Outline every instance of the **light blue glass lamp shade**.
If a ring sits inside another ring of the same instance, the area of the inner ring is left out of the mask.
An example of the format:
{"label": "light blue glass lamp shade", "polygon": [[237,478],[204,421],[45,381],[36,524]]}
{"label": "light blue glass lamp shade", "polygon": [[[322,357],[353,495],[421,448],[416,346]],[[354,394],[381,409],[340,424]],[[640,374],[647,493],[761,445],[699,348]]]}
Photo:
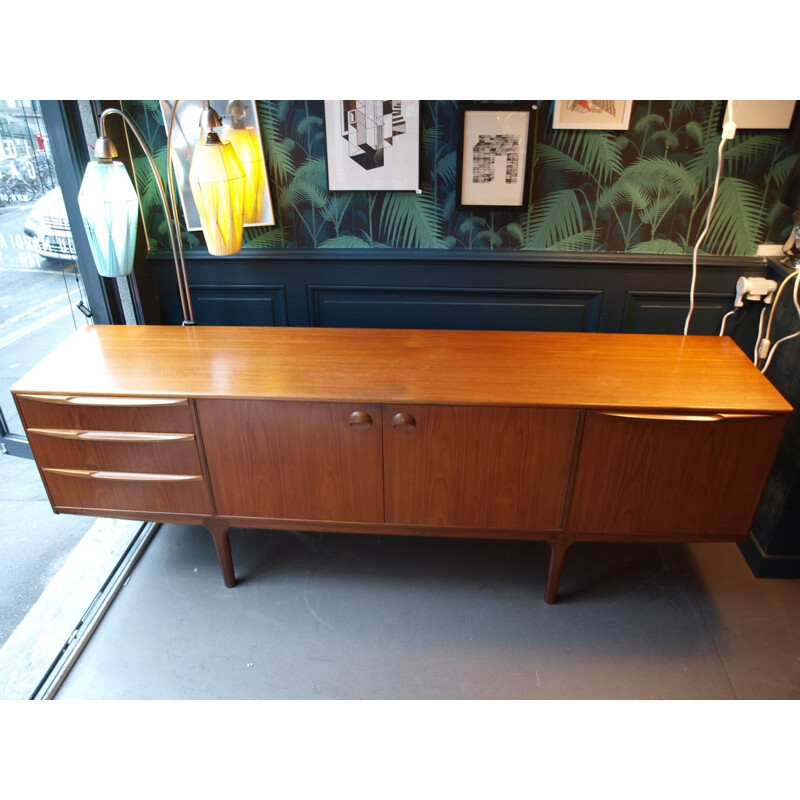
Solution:
{"label": "light blue glass lamp shade", "polygon": [[105,277],[118,277],[130,274],[133,269],[133,260],[136,241],[138,202],[137,195],[124,165],[117,161],[93,161],[88,164],[78,197],[79,205],[91,248],[99,274]]}

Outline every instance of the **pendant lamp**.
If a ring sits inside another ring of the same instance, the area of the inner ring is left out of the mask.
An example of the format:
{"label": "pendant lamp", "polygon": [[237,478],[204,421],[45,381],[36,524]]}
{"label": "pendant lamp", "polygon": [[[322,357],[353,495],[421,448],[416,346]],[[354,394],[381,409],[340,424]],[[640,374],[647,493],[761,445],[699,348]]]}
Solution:
{"label": "pendant lamp", "polygon": [[[185,326],[195,324],[177,209],[172,168],[172,138],[178,101],[174,101],[168,131],[167,157],[169,184],[169,200],[153,157],[142,135],[130,117],[119,109],[109,108],[100,116],[101,134],[95,147],[96,161],[87,165],[79,196],[79,205],[99,274],[106,277],[118,277],[132,273],[136,236],[136,213],[140,200],[123,164],[113,159],[118,155],[113,143],[106,135],[106,118],[113,114],[121,116],[138,141],[150,165],[165,213]],[[201,216],[201,223],[211,255],[230,255],[241,249],[244,218],[244,170],[230,143],[221,141],[211,128],[223,125],[219,117],[207,100],[198,124],[209,131],[205,142],[197,146],[190,171],[190,186]]]}
{"label": "pendant lamp", "polygon": [[137,228],[138,197],[124,165],[112,159],[117,153],[109,139],[98,140],[98,161],[88,163],[79,193],[78,202],[90,246],[99,274],[109,278],[125,276],[132,272]]}
{"label": "pendant lamp", "polygon": [[265,178],[265,171],[258,133],[253,127],[224,127],[223,136],[232,144],[245,172],[245,201],[244,224],[255,224],[263,222]]}
{"label": "pendant lamp", "polygon": [[198,210],[207,248],[212,255],[219,256],[229,255],[240,251],[242,243],[245,205],[245,172],[232,144],[219,138],[217,133],[210,131],[203,142],[196,144],[189,173],[190,188]]}

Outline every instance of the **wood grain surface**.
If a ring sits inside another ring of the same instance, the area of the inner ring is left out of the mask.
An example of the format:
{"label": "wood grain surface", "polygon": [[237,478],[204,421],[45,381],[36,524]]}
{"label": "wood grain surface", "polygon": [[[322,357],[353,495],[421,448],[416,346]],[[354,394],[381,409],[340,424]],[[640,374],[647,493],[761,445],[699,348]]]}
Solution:
{"label": "wood grain surface", "polygon": [[147,442],[143,441],[101,441],[77,439],[73,440],[28,430],[28,438],[37,463],[49,467],[148,473],[187,474],[192,475],[203,474],[195,440]]}
{"label": "wood grain surface", "polygon": [[693,535],[699,540],[723,536],[746,536],[786,421],[784,416],[698,420],[629,418],[588,411],[583,431],[571,504],[566,527],[570,533],[624,534],[634,539],[674,535]]}
{"label": "wood grain surface", "polygon": [[21,417],[27,428],[50,428],[119,431],[194,433],[194,422],[188,400],[184,399],[177,405],[159,406],[144,404],[132,406],[106,405],[52,402],[27,396],[18,396],[17,401]]}
{"label": "wood grain surface", "polygon": [[[579,412],[569,409],[391,405],[384,407],[384,480],[387,523],[539,530],[560,529]],[[391,424],[398,415],[410,417],[415,423],[412,431]]]}
{"label": "wood grain surface", "polygon": [[[383,522],[383,500],[380,408],[369,404],[341,404],[199,399],[197,408],[217,510],[220,515],[373,522]],[[354,411],[365,412],[374,422],[366,429],[352,426],[350,418]]]}
{"label": "wood grain surface", "polygon": [[54,506],[63,511],[74,509],[77,514],[86,510],[109,511],[108,516],[116,516],[119,509],[128,513],[137,512],[140,518],[147,519],[154,513],[211,515],[213,508],[202,476],[193,476],[193,480],[142,480],[132,476],[130,480],[65,474],[43,470],[43,476]]}
{"label": "wood grain surface", "polygon": [[383,330],[277,327],[90,326],[76,332],[12,388],[16,392],[72,392],[85,394],[260,398],[293,400],[594,408],[788,413],[792,408],[729,337],[580,333],[413,330]]}

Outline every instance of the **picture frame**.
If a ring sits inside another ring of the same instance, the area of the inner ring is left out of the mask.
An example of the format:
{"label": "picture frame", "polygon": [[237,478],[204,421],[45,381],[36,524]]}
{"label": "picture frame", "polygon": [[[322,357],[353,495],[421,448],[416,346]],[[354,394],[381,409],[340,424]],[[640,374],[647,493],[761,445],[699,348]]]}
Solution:
{"label": "picture frame", "polygon": [[420,191],[420,100],[324,100],[328,185],[329,191]]}
{"label": "picture frame", "polygon": [[553,128],[560,129],[628,130],[633,100],[591,100],[587,101],[575,100],[554,100]]}
{"label": "picture frame", "polygon": [[[198,123],[206,100],[180,100],[177,106],[177,116],[173,126],[172,159],[176,182],[175,186],[183,212],[187,231],[201,231],[200,217],[189,186],[189,172],[193,151],[200,139],[202,133]],[[210,100],[210,104],[223,120],[223,127],[215,129],[222,139],[231,138],[229,131],[233,126],[252,135],[252,141],[257,144],[261,159],[260,166],[255,159],[258,173],[256,177],[260,201],[256,206],[251,219],[245,221],[245,227],[270,226],[275,224],[275,216],[270,193],[259,123],[254,100]],[[161,100],[159,104],[168,135],[174,101]]]}
{"label": "picture frame", "polygon": [[529,200],[533,137],[531,133],[533,127],[535,106],[531,104],[478,104],[460,106],[460,135],[457,159],[457,207],[462,208],[480,208],[486,210],[512,210],[526,207]]}

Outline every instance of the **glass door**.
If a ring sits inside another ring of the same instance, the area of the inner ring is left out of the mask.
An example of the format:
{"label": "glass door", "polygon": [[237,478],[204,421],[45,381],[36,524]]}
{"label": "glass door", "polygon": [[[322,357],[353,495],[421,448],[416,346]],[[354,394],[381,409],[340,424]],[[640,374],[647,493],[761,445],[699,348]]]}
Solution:
{"label": "glass door", "polygon": [[97,136],[92,108],[86,101],[0,101],[0,452],[0,504],[6,513],[0,543],[0,699],[22,699],[52,692],[56,683],[91,631],[154,530],[150,524],[53,513],[35,463],[29,457],[30,451],[9,389],[18,379],[75,330],[92,322],[99,324],[122,321],[111,305],[119,302],[120,284],[97,275],[77,208],[77,192],[90,149]]}
{"label": "glass door", "polygon": [[30,455],[9,389],[27,371],[76,328],[87,324],[89,311],[75,255],[75,247],[39,103],[27,100],[0,100],[0,431],[7,452],[17,455]]}

